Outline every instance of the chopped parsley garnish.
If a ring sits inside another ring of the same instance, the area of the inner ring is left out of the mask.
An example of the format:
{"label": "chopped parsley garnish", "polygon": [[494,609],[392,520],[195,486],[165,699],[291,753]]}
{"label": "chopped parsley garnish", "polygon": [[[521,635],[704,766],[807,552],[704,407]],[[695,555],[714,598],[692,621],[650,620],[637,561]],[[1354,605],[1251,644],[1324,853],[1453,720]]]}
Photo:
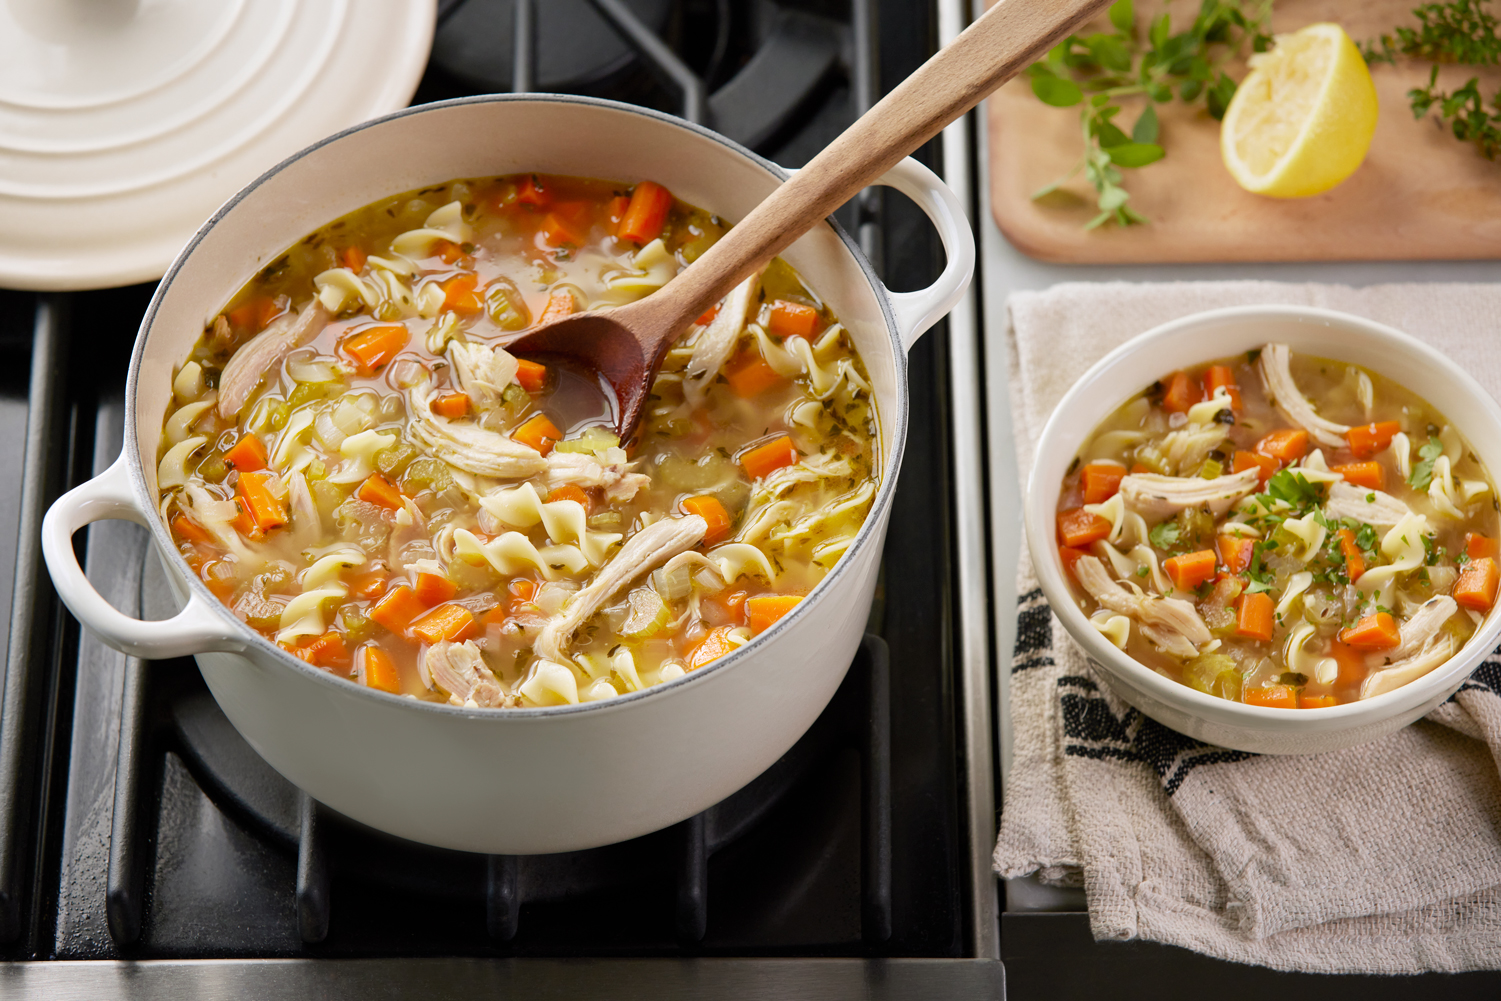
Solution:
{"label": "chopped parsley garnish", "polygon": [[1443,444],[1435,438],[1431,438],[1418,449],[1419,461],[1414,464],[1409,479],[1409,484],[1415,489],[1422,491],[1428,489],[1431,484],[1434,464],[1437,458],[1442,454]]}
{"label": "chopped parsley garnish", "polygon": [[1368,524],[1362,524],[1356,532],[1355,543],[1363,552],[1373,553],[1377,544],[1377,536],[1375,528]]}
{"label": "chopped parsley garnish", "polygon": [[1323,493],[1320,485],[1312,483],[1298,471],[1290,468],[1281,470],[1273,475],[1267,482],[1267,494],[1274,499],[1282,501],[1300,510],[1317,506],[1323,499]]}
{"label": "chopped parsley garnish", "polygon": [[1138,567],[1135,573],[1137,577],[1143,578],[1147,577],[1150,571],[1147,566],[1143,565]]}
{"label": "chopped parsley garnish", "polygon": [[1164,521],[1153,527],[1149,532],[1149,541],[1153,547],[1164,550],[1169,549],[1178,543],[1181,538],[1181,529],[1176,521]]}
{"label": "chopped parsley garnish", "polygon": [[1371,492],[1366,495],[1365,500],[1366,503],[1371,504],[1375,503],[1376,497],[1375,492]]}

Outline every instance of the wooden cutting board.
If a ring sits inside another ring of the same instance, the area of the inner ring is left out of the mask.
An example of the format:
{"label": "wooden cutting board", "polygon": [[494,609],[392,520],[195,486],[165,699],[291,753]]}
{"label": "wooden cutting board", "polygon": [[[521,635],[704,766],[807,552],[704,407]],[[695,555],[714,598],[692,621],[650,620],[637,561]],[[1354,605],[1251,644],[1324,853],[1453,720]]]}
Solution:
{"label": "wooden cutting board", "polygon": [[[1087,233],[1081,227],[1097,214],[1093,189],[1080,177],[1036,202],[1030,196],[1068,171],[1082,156],[1079,109],[1047,107],[1032,94],[1027,78],[1014,79],[988,100],[991,197],[996,221],[1011,243],[1034,258],[1065,263],[1092,263],[1501,258],[1501,163],[1484,160],[1473,145],[1456,140],[1434,115],[1414,121],[1405,93],[1426,80],[1430,64],[1413,62],[1371,68],[1382,110],[1369,155],[1354,175],[1328,193],[1304,199],[1282,200],[1253,195],[1238,187],[1221,163],[1218,121],[1178,102],[1158,105],[1165,159],[1146,167],[1123,172],[1131,206],[1151,220],[1149,225],[1122,228],[1110,223]],[[1411,23],[1412,0],[1276,0],[1273,32],[1289,32],[1321,20],[1339,22],[1357,43]],[[1501,86],[1501,69],[1444,67],[1439,84],[1449,91],[1476,75],[1487,98]],[[1127,104],[1117,120],[1127,132],[1146,102],[1143,97]],[[1138,25],[1145,26],[1164,6],[1159,1],[1138,0]],[[1181,0],[1171,6],[1175,32],[1199,4]],[[1236,80],[1247,72],[1241,63],[1226,68]]]}

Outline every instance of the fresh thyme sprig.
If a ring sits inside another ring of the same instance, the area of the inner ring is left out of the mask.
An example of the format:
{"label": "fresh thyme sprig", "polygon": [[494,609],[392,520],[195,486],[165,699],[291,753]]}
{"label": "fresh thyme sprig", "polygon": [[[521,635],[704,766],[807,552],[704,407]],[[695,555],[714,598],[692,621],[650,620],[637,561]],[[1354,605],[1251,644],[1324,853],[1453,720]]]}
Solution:
{"label": "fresh thyme sprig", "polygon": [[[1272,0],[1203,0],[1192,26],[1174,35],[1166,11],[1153,20],[1142,37],[1131,0],[1119,0],[1108,9],[1112,31],[1067,38],[1029,69],[1034,94],[1045,103],[1059,108],[1082,105],[1080,116],[1084,155],[1069,172],[1031,197],[1042,198],[1082,171],[1096,192],[1099,212],[1084,228],[1091,229],[1111,221],[1124,226],[1148,221],[1129,206],[1120,168],[1140,168],[1163,158],[1165,150],[1158,142],[1159,124],[1155,106],[1176,98],[1190,104],[1202,100],[1212,118],[1222,118],[1237,85],[1221,68],[1249,42],[1253,52],[1265,51],[1272,41],[1267,31]],[[1145,96],[1149,101],[1128,134],[1112,120],[1122,111],[1121,98]]]}

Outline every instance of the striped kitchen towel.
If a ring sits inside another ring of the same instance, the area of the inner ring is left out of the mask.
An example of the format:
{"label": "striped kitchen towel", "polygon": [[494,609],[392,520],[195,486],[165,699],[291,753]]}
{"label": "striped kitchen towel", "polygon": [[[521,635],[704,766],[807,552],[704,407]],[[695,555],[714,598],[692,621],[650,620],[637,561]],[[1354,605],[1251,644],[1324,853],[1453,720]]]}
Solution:
{"label": "striped kitchen towel", "polygon": [[[1501,657],[1491,655],[1452,700],[1409,728],[1355,748],[1316,756],[1260,756],[1204,745],[1148,719],[1116,697],[1048,608],[1024,550],[1018,568],[1017,640],[1009,678],[1014,761],[1007,777],[995,868],[1005,878],[1035,874],[1045,882],[1085,888],[1093,933],[1101,940],[1145,939],[1181,946],[1223,958],[1288,970],[1397,974],[1501,968]],[[1064,284],[1040,293],[1016,293],[1009,302],[1012,405],[1020,479],[1024,483],[1041,428],[1064,391],[1096,360],[1125,340],[1161,323],[1208,308],[1279,302],[1339,309],[1391,324],[1440,348],[1501,397],[1501,353],[1494,348],[1501,286],[1412,284],[1363,288],[1251,282],[1157,284]]]}

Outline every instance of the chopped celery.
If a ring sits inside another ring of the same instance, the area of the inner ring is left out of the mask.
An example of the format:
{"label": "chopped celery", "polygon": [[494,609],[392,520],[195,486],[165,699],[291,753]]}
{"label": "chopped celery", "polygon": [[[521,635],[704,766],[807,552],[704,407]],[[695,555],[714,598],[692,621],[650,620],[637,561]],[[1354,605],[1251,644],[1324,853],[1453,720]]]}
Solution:
{"label": "chopped celery", "polygon": [[530,312],[520,291],[511,279],[502,276],[494,279],[487,285],[484,293],[487,311],[492,321],[501,329],[511,331],[520,330],[532,324]]}
{"label": "chopped celery", "polygon": [[388,478],[399,476],[421,454],[413,445],[399,441],[374,455],[377,469]]}
{"label": "chopped celery", "polygon": [[1223,471],[1223,467],[1221,463],[1214,459],[1206,459],[1200,467],[1197,474],[1200,478],[1212,480],[1222,475]]}
{"label": "chopped celery", "polygon": [[1184,680],[1196,690],[1232,701],[1239,701],[1241,696],[1241,675],[1236,663],[1231,657],[1221,654],[1201,654],[1185,664],[1183,671]]}
{"label": "chopped celery", "polygon": [[299,383],[287,399],[287,407],[295,409],[307,403],[323,398],[325,394],[324,390],[330,387],[325,384]]}
{"label": "chopped celery", "polygon": [[228,466],[220,455],[215,454],[207,457],[200,463],[197,469],[197,475],[207,482],[214,483],[221,483],[228,474],[229,470]]}
{"label": "chopped celery", "polygon": [[248,429],[259,434],[266,434],[271,431],[279,431],[285,426],[290,414],[290,409],[287,403],[278,396],[268,396],[262,398],[256,405],[246,423]]}
{"label": "chopped celery", "polygon": [[440,460],[429,458],[420,458],[412,461],[408,464],[402,477],[402,485],[405,492],[412,494],[424,489],[431,489],[436,493],[448,489],[454,482],[447,464]]}
{"label": "chopped celery", "polygon": [[578,437],[557,442],[554,446],[554,451],[595,454],[605,449],[619,446],[621,440],[612,432],[599,426],[592,426],[585,429]]}
{"label": "chopped celery", "polygon": [[376,631],[377,625],[363,613],[356,605],[345,605],[341,612],[340,616],[344,628],[346,644],[355,645],[371,638]]}
{"label": "chopped celery", "polygon": [[643,639],[651,636],[658,632],[667,624],[669,617],[668,607],[654,588],[642,586],[632,590],[627,597],[630,612],[621,627],[621,634],[632,639]]}

